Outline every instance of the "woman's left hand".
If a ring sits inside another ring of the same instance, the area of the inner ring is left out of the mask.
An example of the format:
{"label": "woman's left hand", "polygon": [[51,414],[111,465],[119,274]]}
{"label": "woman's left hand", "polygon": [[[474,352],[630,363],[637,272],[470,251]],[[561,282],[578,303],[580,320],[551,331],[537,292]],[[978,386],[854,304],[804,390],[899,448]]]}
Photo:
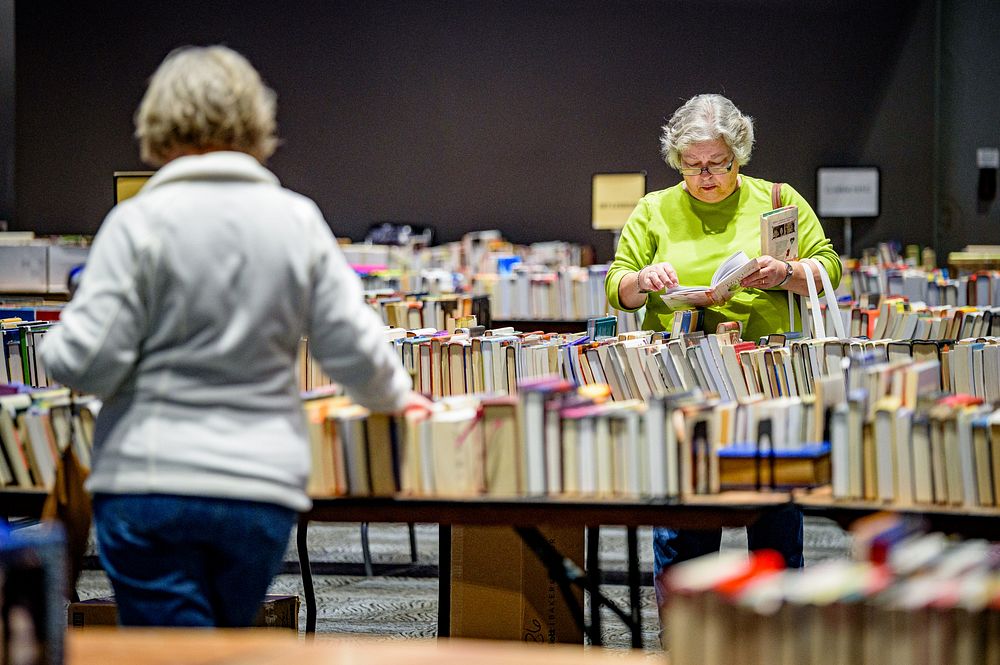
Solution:
{"label": "woman's left hand", "polygon": [[769,289],[776,288],[786,280],[787,266],[786,262],[767,255],[764,255],[757,258],[758,265],[758,269],[741,280],[741,285],[744,287],[762,289]]}

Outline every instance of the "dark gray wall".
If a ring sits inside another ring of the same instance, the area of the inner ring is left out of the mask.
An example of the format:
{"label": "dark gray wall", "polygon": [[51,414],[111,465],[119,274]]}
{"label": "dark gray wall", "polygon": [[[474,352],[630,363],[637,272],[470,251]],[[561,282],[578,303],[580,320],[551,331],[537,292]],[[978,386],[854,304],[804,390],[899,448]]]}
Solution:
{"label": "dark gray wall", "polygon": [[[285,143],[269,164],[286,185],[316,199],[336,233],[359,239],[372,221],[391,219],[434,224],[445,241],[472,229],[499,228],[515,242],[557,239],[594,243],[603,259],[611,252],[609,236],[589,230],[590,175],[596,171],[646,169],[651,190],[677,182],[658,157],[659,126],[683,100],[699,92],[723,92],[756,119],[758,146],[745,173],[789,182],[813,200],[817,165],[873,163],[883,168],[883,217],[855,230],[864,242],[903,237],[931,242],[934,3],[881,0],[721,0],[709,4],[645,1],[487,0],[294,2],[177,0],[169,3],[101,2],[17,3],[16,217],[13,227],[44,233],[95,231],[111,203],[111,172],[140,167],[130,121],[148,76],[172,46],[223,42],[247,55],[279,94],[279,131]],[[831,219],[827,232],[839,243],[840,223]]]}
{"label": "dark gray wall", "polygon": [[14,0],[0,0],[0,225],[13,219],[15,211],[15,184],[14,179],[15,161],[15,61]]}
{"label": "dark gray wall", "polygon": [[[879,165],[881,174],[881,214],[878,219],[854,219],[854,254],[881,241],[895,240],[922,245],[934,245],[933,187],[934,169],[933,62],[935,26],[935,3],[925,2],[915,6],[911,27],[904,35],[898,49],[881,54],[868,54],[874,60],[880,58],[891,59],[888,79],[880,97],[868,100],[852,96],[852,103],[869,104],[870,122],[858,156],[860,163]],[[836,239],[842,238],[842,219],[826,221],[827,233]]]}
{"label": "dark gray wall", "polygon": [[1000,205],[995,201],[981,203],[976,195],[979,174],[976,164],[976,148],[981,147],[1000,147],[1000,60],[997,56],[997,47],[1000,42],[1000,6],[987,0],[966,0],[959,2],[943,2],[941,21],[942,48],[941,85],[941,186],[939,236],[940,247],[946,251],[960,249],[967,244],[1000,244]]}

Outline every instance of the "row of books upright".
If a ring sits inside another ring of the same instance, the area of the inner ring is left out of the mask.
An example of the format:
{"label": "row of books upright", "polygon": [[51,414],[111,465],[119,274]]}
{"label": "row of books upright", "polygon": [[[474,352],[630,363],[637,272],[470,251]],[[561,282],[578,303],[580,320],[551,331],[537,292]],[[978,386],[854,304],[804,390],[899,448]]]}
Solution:
{"label": "row of books upright", "polygon": [[[753,418],[776,422],[771,470],[780,469],[775,480],[779,484],[792,452],[802,453],[801,442],[812,438],[813,421],[804,404],[779,404],[774,401],[740,407],[740,411],[704,409],[704,396],[696,391],[649,400],[609,401],[606,392],[578,390],[562,379],[552,378],[522,383],[518,396],[461,396],[442,398],[428,416],[393,417],[369,413],[344,397],[321,397],[306,402],[314,466],[308,490],[318,496],[403,494],[418,496],[545,496],[647,498],[686,497],[754,483],[746,460],[755,453],[734,442],[747,436],[745,429]],[[830,479],[819,461],[811,483],[822,483]],[[822,446],[816,446],[812,458],[823,459]],[[718,454],[722,446],[732,448],[728,456]],[[761,481],[772,486],[766,471]],[[758,457],[758,467],[768,460]]]}
{"label": "row of books upright", "polygon": [[[817,407],[814,395],[738,402],[708,395],[699,389],[658,393],[643,397],[612,400],[610,388],[602,384],[578,386],[554,375],[520,382],[516,396],[489,394],[443,397],[427,419],[390,419],[391,425],[380,424],[377,444],[366,438],[365,412],[342,397],[312,407],[313,449],[338,460],[325,469],[352,468],[351,460],[381,460],[377,469],[362,463],[355,471],[368,480],[333,483],[318,480],[313,489],[319,493],[366,493],[373,487],[421,495],[446,494],[473,495],[479,494],[576,496],[671,497],[720,492],[721,488],[818,485],[829,482],[829,445],[824,442],[823,409]],[[762,430],[768,435],[766,450],[757,445]]]}
{"label": "row of books upright", "polygon": [[947,270],[939,269],[930,270],[894,265],[877,265],[873,266],[858,266],[849,272],[854,298],[859,299],[865,295],[904,296],[911,302],[923,302],[930,306],[987,306],[1000,305],[1000,272],[993,270],[976,271],[968,275],[950,276]]}
{"label": "row of books upright", "polygon": [[[965,394],[952,395],[934,391],[918,396],[916,404],[908,404],[896,394],[881,395],[878,391],[854,390],[830,412],[830,436],[832,444],[832,491],[835,498],[892,504],[897,506],[930,505],[956,506],[966,508],[1000,506],[1000,411],[978,398]],[[908,368],[911,373],[937,373],[932,362]]]}
{"label": "row of books upright", "polygon": [[88,397],[74,398],[67,388],[32,389],[22,385],[2,384],[0,388],[0,486],[5,487],[51,489],[55,481],[56,469],[61,453],[69,446],[83,466],[89,468],[92,453],[94,419],[99,408],[97,400]]}
{"label": "row of books upright", "polygon": [[[863,336],[872,339],[952,339],[1000,334],[1000,306],[928,306],[924,303],[911,301],[899,296],[881,298],[867,298],[854,303],[847,303],[838,310],[846,329],[851,336]],[[824,309],[824,316],[828,318],[833,314]]]}
{"label": "row of books upright", "polygon": [[646,399],[656,395],[697,388],[729,400],[757,396],[778,397],[812,393],[813,376],[826,371],[827,362],[839,361],[851,345],[887,353],[888,342],[817,340],[791,342],[789,346],[761,346],[726,335],[695,332],[673,340],[644,330],[593,340],[584,333],[560,334],[516,331],[511,328],[487,330],[475,327],[452,332],[387,330],[406,368],[412,373],[415,389],[436,398],[456,394],[495,393],[516,394],[519,381],[557,374],[575,385],[608,384],[613,400]]}
{"label": "row of books upright", "polygon": [[369,294],[367,300],[381,316],[386,325],[394,328],[411,329],[422,329],[429,328],[445,331],[453,331],[458,327],[467,327],[471,322],[469,317],[474,317],[474,321],[488,327],[493,317],[489,300],[486,296],[480,296],[457,294],[431,295],[427,294],[394,294]]}
{"label": "row of books upright", "polygon": [[[770,347],[739,341],[731,334],[694,333],[669,340],[658,334],[639,333],[592,341],[582,334],[561,335],[471,330],[450,334],[414,334],[396,330],[395,346],[414,375],[415,387],[439,398],[451,395],[510,393],[530,380],[555,375],[573,386],[608,385],[609,399],[597,412],[627,402],[625,411],[646,402],[694,389],[709,397],[701,406],[714,414],[705,422],[709,472],[693,485],[702,489],[737,484],[816,484],[831,473],[823,457],[833,450],[833,473],[838,479],[835,496],[902,503],[956,503],[942,494],[927,496],[922,477],[914,477],[912,460],[899,472],[898,456],[904,451],[888,437],[873,437],[877,413],[896,399],[902,408],[916,410],[917,402],[941,398],[941,392],[982,385],[979,403],[996,403],[992,377],[997,373],[997,339],[960,340],[951,345],[938,341],[839,339],[785,340],[772,335]],[[966,467],[921,465],[922,473],[954,478],[959,467],[964,478],[976,477],[980,486],[973,500],[963,500],[962,505],[995,506],[995,492],[982,489],[997,482],[990,437],[980,444],[979,465]],[[768,421],[766,452],[772,448],[789,460],[761,468],[757,423]],[[967,484],[951,483],[951,491],[970,497]],[[891,454],[864,442],[889,442]],[[683,417],[697,421],[699,409],[687,409]],[[855,479],[851,489],[839,490],[844,477]],[[968,460],[950,454],[937,460]],[[572,433],[574,423],[558,430]],[[713,471],[720,458],[723,472]],[[660,488],[657,492],[684,493]],[[548,493],[535,486],[530,491]],[[624,489],[612,486],[611,494]]]}
{"label": "row of books upright", "polygon": [[939,533],[921,534],[910,524],[896,517],[863,522],[855,532],[855,541],[861,557],[824,561],[804,569],[785,570],[779,554],[771,551],[751,552],[749,557],[736,551],[702,557],[673,566],[663,580],[665,603],[660,609],[665,642],[675,665],[781,664],[810,665],[855,665],[859,663],[949,665],[982,665],[1000,662],[1000,552],[996,545],[980,540],[954,541]]}
{"label": "row of books upright", "polygon": [[4,302],[0,300],[0,344],[2,344],[2,367],[0,367],[0,383],[20,383],[37,387],[49,386],[50,382],[43,366],[38,360],[35,350],[46,332],[60,317],[63,303],[28,304],[22,301]]}
{"label": "row of books upright", "polygon": [[606,314],[609,310],[604,284],[608,267],[605,263],[584,267],[565,267],[554,270],[541,270],[527,266],[516,266],[511,272],[498,274],[478,274],[473,278],[472,292],[485,294],[490,298],[495,318],[500,320],[527,319],[581,320]]}
{"label": "row of books upright", "polygon": [[517,245],[503,239],[499,231],[488,230],[466,233],[460,241],[428,246],[428,234],[404,232],[394,234],[397,244],[349,243],[342,242],[341,249],[347,262],[358,274],[366,288],[388,289],[398,291],[427,291],[433,293],[445,293],[467,290],[475,275],[494,276],[507,273],[515,266],[538,272],[559,270],[563,268],[585,266],[594,263],[592,249],[586,246],[560,241],[539,242],[528,245]]}

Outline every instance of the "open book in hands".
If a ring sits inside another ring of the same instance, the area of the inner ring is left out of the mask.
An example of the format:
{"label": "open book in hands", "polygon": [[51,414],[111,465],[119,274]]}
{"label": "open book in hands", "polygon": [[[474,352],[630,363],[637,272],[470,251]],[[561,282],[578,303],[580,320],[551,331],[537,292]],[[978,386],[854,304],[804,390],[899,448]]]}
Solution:
{"label": "open book in hands", "polygon": [[660,297],[669,308],[682,309],[696,307],[704,307],[720,304],[729,300],[735,292],[743,288],[740,283],[743,278],[757,270],[758,266],[756,258],[751,259],[742,251],[737,251],[725,260],[717,269],[712,278],[710,286],[677,286],[666,291]]}

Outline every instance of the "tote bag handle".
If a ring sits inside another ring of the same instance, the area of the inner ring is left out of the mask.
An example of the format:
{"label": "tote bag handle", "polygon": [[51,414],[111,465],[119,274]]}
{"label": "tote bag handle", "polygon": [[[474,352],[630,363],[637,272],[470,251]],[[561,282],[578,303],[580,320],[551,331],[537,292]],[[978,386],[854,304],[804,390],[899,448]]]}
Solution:
{"label": "tote bag handle", "polygon": [[[800,307],[803,337],[809,337],[809,323],[806,313],[807,302],[812,305],[809,309],[812,314],[815,337],[826,337],[826,330],[823,320],[819,297],[816,291],[813,275],[813,267],[819,274],[823,287],[828,309],[831,314],[835,334],[840,338],[847,338],[846,330],[841,317],[830,278],[822,263],[812,258],[799,260],[806,272],[807,284],[809,291],[808,296],[801,296],[801,303]],[[771,196],[772,210],[781,207],[781,193],[782,183],[778,182],[772,184]],[[794,294],[788,290],[789,329],[794,328]]]}
{"label": "tote bag handle", "polygon": [[808,309],[811,313],[814,331],[813,336],[818,338],[827,336],[827,332],[822,315],[821,302],[816,290],[814,276],[814,271],[818,273],[820,277],[828,310],[831,314],[830,319],[833,325],[832,333],[842,339],[847,337],[846,331],[829,275],[822,264],[817,259],[808,258],[799,260],[806,273],[808,296],[801,296],[802,327],[804,337],[809,337],[808,320],[805,314]]}

